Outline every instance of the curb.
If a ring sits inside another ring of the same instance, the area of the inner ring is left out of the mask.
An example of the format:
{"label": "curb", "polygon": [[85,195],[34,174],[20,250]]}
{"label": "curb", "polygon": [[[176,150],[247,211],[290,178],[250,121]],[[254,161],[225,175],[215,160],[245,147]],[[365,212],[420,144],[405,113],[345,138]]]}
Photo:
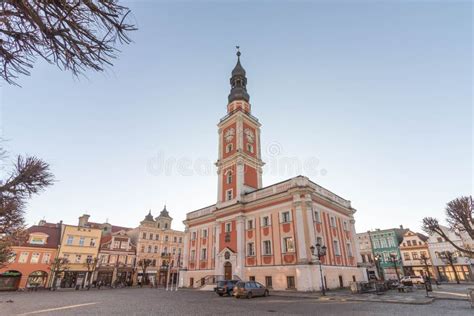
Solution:
{"label": "curb", "polygon": [[[356,298],[348,297],[337,297],[325,296],[327,297],[319,296],[311,297],[307,296],[287,295],[271,294],[272,296],[287,297],[296,298],[311,299],[315,299],[319,301],[339,301],[343,302],[348,301],[360,302],[383,303],[401,304],[414,305],[425,305],[432,304],[437,298],[431,298],[425,301],[403,301],[387,299],[385,300]],[[460,299],[455,299],[458,300]]]}

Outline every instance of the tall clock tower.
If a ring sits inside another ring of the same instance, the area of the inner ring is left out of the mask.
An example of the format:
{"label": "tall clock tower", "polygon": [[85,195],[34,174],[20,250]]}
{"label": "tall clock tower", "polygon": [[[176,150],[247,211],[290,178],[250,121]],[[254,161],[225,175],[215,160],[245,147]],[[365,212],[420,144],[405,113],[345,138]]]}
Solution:
{"label": "tall clock tower", "polygon": [[218,204],[237,202],[241,200],[244,193],[256,190],[262,187],[262,169],[263,163],[261,159],[260,126],[258,119],[251,115],[251,106],[249,102],[250,97],[246,88],[247,82],[246,73],[240,62],[241,52],[237,51],[237,63],[232,72],[232,75],[230,79],[231,89],[228,99],[227,110],[227,115],[222,118],[218,124],[219,140],[219,146],[218,161],[215,163],[218,168]]}

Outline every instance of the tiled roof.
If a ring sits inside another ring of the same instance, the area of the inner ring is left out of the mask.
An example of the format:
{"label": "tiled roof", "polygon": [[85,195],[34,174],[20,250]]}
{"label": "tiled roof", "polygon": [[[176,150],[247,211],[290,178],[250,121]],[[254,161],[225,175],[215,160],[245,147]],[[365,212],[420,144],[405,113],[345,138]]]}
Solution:
{"label": "tiled roof", "polygon": [[27,229],[28,237],[30,234],[37,233],[43,233],[48,235],[47,241],[45,245],[30,244],[26,241],[22,244],[20,245],[23,246],[43,248],[57,248],[59,244],[60,240],[60,228],[56,224],[53,228],[51,223],[46,223],[49,224],[44,226],[40,226],[34,225]]}

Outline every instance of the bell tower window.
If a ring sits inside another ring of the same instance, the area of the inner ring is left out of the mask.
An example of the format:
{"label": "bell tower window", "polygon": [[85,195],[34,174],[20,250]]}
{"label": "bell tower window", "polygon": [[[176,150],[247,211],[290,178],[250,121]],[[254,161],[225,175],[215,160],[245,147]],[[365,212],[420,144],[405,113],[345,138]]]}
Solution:
{"label": "bell tower window", "polygon": [[226,180],[227,184],[231,184],[233,179],[232,171],[228,171],[226,176]]}
{"label": "bell tower window", "polygon": [[226,149],[226,153],[228,153],[232,151],[233,149],[233,144],[231,143],[229,144],[227,144]]}
{"label": "bell tower window", "polygon": [[232,200],[233,194],[232,189],[230,189],[226,191],[226,200]]}
{"label": "bell tower window", "polygon": [[254,148],[252,144],[247,144],[247,151],[251,153],[255,152],[254,151]]}

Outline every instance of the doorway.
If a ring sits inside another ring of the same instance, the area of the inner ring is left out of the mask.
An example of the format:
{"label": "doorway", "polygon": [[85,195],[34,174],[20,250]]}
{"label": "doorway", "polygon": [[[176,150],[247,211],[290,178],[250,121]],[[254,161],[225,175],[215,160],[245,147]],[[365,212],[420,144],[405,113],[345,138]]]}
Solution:
{"label": "doorway", "polygon": [[343,278],[340,274],[339,277],[339,287],[342,288],[344,287],[343,280]]}
{"label": "doorway", "polygon": [[232,265],[231,263],[227,261],[224,265],[224,279],[227,280],[231,280],[232,278]]}

